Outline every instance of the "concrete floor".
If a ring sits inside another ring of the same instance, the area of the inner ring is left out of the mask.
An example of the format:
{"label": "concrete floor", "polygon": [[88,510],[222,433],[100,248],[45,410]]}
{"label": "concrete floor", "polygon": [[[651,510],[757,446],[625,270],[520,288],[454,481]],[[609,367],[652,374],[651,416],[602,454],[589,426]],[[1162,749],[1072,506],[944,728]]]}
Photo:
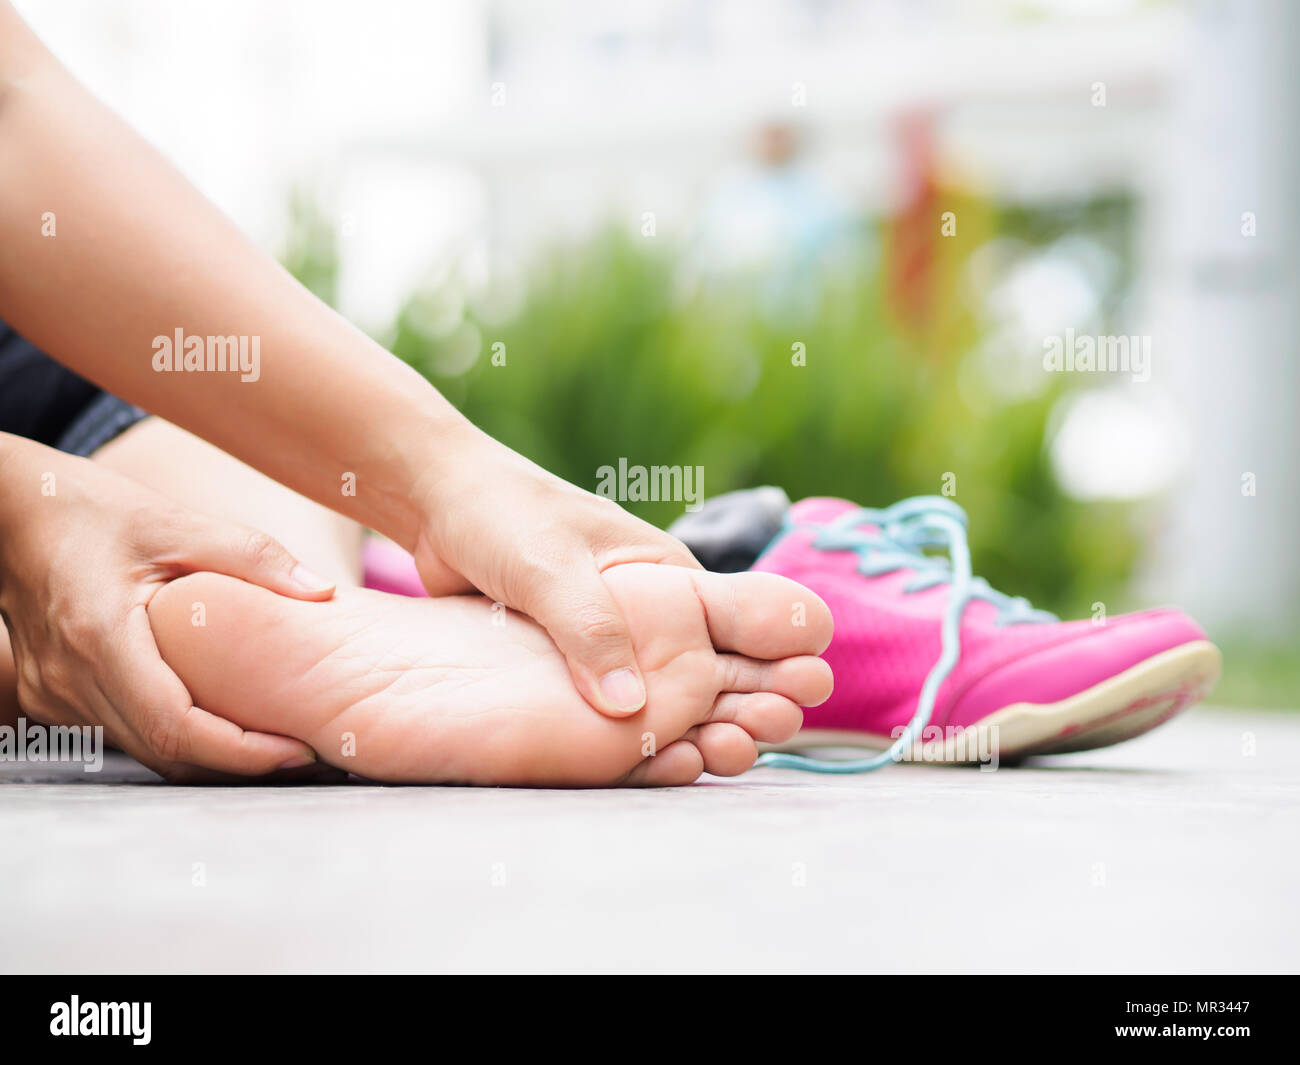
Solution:
{"label": "concrete floor", "polygon": [[677,791],[573,792],[378,787],[179,789],[119,759],[97,777],[71,767],[0,765],[0,906],[5,916],[0,965],[2,971],[702,971],[1296,971],[1300,966],[1300,774],[1300,715],[1199,711],[1124,746],[993,773],[908,765],[861,777],[823,778],[770,769]]}

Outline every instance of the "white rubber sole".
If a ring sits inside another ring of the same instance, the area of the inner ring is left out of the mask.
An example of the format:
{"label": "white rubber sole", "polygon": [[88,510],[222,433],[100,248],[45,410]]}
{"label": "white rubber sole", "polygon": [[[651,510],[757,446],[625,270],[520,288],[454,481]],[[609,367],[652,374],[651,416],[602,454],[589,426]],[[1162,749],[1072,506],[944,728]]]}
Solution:
{"label": "white rubber sole", "polygon": [[[1104,747],[1128,740],[1160,725],[1205,696],[1220,676],[1222,655],[1213,643],[1204,640],[1186,643],[1152,657],[1068,699],[1049,704],[1014,703],[994,712],[976,725],[916,743],[908,760],[933,764],[970,764],[987,760],[987,752],[995,748],[1000,762],[1014,761],[1031,755],[1058,754]],[[797,753],[808,749],[845,747],[881,751],[892,745],[889,737],[860,732],[803,728],[789,743],[764,748]]]}

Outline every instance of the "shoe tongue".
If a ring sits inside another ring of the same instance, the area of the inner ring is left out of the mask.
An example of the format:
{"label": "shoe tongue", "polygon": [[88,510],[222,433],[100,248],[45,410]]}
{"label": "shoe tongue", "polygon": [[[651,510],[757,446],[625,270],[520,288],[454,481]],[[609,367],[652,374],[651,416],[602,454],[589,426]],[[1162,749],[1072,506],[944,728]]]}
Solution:
{"label": "shoe tongue", "polygon": [[810,497],[794,504],[789,513],[789,520],[796,524],[822,524],[832,521],[847,512],[858,509],[857,505],[847,500],[830,497]]}

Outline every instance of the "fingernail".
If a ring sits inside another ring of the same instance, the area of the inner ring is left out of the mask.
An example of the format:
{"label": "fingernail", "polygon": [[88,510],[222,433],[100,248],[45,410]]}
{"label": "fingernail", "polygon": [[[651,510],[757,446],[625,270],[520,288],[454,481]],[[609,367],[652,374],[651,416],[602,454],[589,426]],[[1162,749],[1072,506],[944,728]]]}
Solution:
{"label": "fingernail", "polygon": [[631,668],[621,668],[606,675],[600,682],[600,690],[605,699],[613,709],[624,711],[634,711],[640,709],[646,701],[646,695],[643,683]]}
{"label": "fingernail", "polygon": [[277,768],[283,770],[287,770],[300,768],[311,765],[316,763],[317,759],[315,752],[309,750],[304,754],[296,756],[286,761]]}
{"label": "fingernail", "polygon": [[299,562],[291,573],[291,579],[301,587],[310,591],[323,591],[328,590],[334,586],[332,582],[326,580]]}

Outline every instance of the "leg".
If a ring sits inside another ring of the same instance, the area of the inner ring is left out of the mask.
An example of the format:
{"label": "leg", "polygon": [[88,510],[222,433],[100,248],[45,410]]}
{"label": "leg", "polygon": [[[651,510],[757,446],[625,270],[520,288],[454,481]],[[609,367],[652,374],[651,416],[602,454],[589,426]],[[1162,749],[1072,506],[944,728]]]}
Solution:
{"label": "leg", "polygon": [[360,584],[361,527],[351,521],[295,493],[188,432],[153,417],[129,429],[94,453],[94,461],[133,478],[190,509],[240,522],[273,535],[314,571],[345,586]]}
{"label": "leg", "polygon": [[17,678],[13,656],[8,634],[7,627],[0,625],[0,727],[14,725],[21,713],[17,698]]}
{"label": "leg", "polygon": [[[310,568],[343,586],[360,584],[360,553],[362,530],[354,523],[289,490],[200,439],[161,419],[150,418],[133,426],[94,452],[93,460],[148,486],[190,509],[241,522],[274,535]],[[13,724],[22,712],[17,702],[14,663],[7,630],[0,625],[0,725]]]}

